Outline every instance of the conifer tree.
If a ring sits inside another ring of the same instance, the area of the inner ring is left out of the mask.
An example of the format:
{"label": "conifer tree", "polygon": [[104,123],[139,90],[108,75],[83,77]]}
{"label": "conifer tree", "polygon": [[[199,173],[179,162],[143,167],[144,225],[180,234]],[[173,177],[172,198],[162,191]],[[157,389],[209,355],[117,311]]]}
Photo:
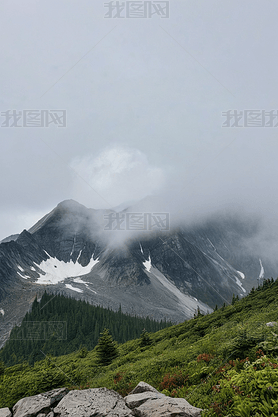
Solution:
{"label": "conifer tree", "polygon": [[4,362],[0,361],[0,375],[3,375],[5,371],[5,366]]}
{"label": "conifer tree", "polygon": [[78,354],[80,358],[85,358],[87,356],[88,352],[88,350],[86,346],[82,346],[82,344],[79,349],[79,350]]}
{"label": "conifer tree", "polygon": [[197,310],[195,314],[194,313],[194,318],[197,318],[203,316],[203,314],[202,314],[199,306],[197,306]]}
{"label": "conifer tree", "polygon": [[147,346],[151,344],[151,340],[150,339],[149,334],[144,328],[143,330],[140,337],[140,346],[143,347]]}
{"label": "conifer tree", "polygon": [[109,329],[104,329],[104,330],[101,334],[101,336],[98,341],[98,345],[96,347],[97,355],[98,363],[104,366],[109,365],[118,355],[118,351],[117,344],[113,339],[109,332]]}

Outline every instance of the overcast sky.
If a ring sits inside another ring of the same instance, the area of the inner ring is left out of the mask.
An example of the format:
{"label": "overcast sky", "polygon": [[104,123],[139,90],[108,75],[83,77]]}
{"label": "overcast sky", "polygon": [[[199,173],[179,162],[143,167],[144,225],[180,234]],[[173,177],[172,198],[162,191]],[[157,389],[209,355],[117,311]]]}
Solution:
{"label": "overcast sky", "polygon": [[[261,113],[278,109],[277,55],[278,5],[274,0],[181,0],[170,0],[170,18],[154,14],[148,18],[105,18],[107,0],[2,0],[0,4],[0,37],[1,41],[0,96],[1,125],[0,182],[1,195],[0,216],[0,239],[29,227],[63,200],[72,198],[89,207],[96,208],[112,207],[127,201],[141,199],[148,195],[160,194],[176,203],[182,211],[203,212],[228,206],[261,213],[270,218],[278,217],[277,175],[278,169],[278,117],[267,127],[221,127],[226,119],[221,112],[231,111],[258,110],[257,122],[261,123]],[[66,128],[53,123],[48,127],[12,127],[12,118],[7,122],[4,111],[47,110],[66,110]],[[121,15],[126,14],[126,3]]]}

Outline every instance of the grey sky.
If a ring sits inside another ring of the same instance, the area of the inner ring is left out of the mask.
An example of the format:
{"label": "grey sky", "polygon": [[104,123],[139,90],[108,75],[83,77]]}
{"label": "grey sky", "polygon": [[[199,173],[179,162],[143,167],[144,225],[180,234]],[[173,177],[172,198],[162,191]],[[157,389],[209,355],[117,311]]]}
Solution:
{"label": "grey sky", "polygon": [[273,0],[250,1],[228,0],[170,1],[170,19],[162,19],[155,15],[149,19],[104,19],[106,1],[70,0],[1,0],[0,7],[1,65],[0,70],[0,112],[10,109],[67,109],[67,127],[31,128],[0,128],[1,147],[0,180],[1,197],[0,214],[0,239],[29,227],[62,200],[72,198],[92,208],[112,206],[125,201],[143,198],[147,195],[160,193],[180,207],[184,205],[186,214],[210,211],[229,206],[252,212],[259,212],[270,218],[277,218],[277,140],[278,128],[222,128],[224,120],[220,113],[232,109],[278,109],[277,57],[278,5]]}

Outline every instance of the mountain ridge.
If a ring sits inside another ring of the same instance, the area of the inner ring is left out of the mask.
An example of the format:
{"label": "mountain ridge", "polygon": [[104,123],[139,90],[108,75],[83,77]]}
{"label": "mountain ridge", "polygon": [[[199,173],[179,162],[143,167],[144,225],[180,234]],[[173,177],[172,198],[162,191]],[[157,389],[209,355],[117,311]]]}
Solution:
{"label": "mountain ridge", "polygon": [[[211,311],[215,305],[230,304],[233,294],[243,297],[257,282],[252,275],[260,266],[258,257],[244,250],[245,240],[257,234],[257,230],[253,221],[244,223],[236,219],[222,218],[213,219],[199,225],[185,226],[181,224],[163,232],[158,230],[131,232],[124,230],[105,230],[105,216],[116,213],[111,210],[99,210],[89,209],[73,200],[64,200],[27,231],[25,230],[14,240],[0,244],[0,308],[5,311],[5,335],[11,329],[12,321],[19,322],[27,311],[34,296],[45,291],[69,295],[96,305],[109,306],[116,311],[120,303],[124,312],[134,312],[140,316],[148,315],[158,320],[165,319],[175,322],[183,321],[193,316],[199,307],[204,313]],[[265,276],[275,275],[275,269],[265,266]],[[117,215],[125,216],[125,210]]]}

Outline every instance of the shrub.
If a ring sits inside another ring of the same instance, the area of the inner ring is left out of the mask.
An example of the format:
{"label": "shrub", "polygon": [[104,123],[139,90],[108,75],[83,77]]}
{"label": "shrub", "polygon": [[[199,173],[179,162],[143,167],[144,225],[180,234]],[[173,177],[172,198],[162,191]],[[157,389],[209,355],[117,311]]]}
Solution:
{"label": "shrub", "polygon": [[209,354],[205,353],[198,355],[197,360],[197,362],[200,362],[202,360],[206,362],[210,362],[210,360],[214,358],[214,355]]}
{"label": "shrub", "polygon": [[126,375],[126,372],[118,372],[114,377],[115,391],[116,391],[121,395],[124,397],[125,396],[129,394],[129,393],[132,389],[132,383]]}
{"label": "shrub", "polygon": [[171,392],[173,389],[184,386],[188,380],[188,374],[184,375],[183,374],[181,370],[180,369],[177,373],[173,373],[173,374],[168,373],[164,376],[162,381],[159,386],[161,390],[166,390]]}

